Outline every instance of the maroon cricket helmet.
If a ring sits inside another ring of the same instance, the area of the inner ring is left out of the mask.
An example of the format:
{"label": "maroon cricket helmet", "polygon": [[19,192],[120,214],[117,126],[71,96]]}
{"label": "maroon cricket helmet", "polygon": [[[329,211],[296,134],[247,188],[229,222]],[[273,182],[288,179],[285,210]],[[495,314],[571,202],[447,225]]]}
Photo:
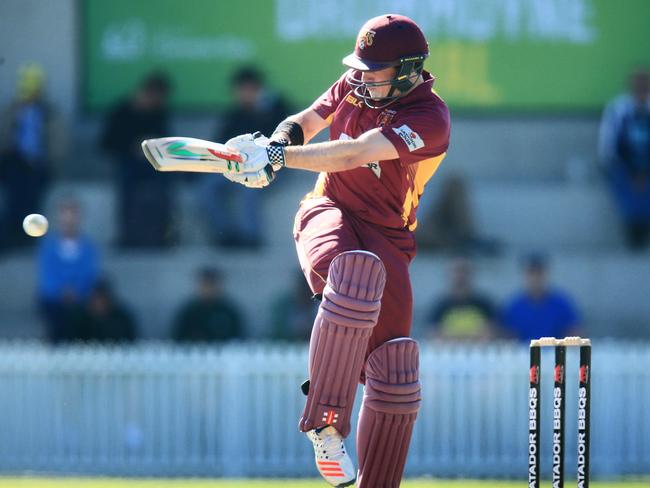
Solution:
{"label": "maroon cricket helmet", "polygon": [[[414,86],[422,72],[425,60],[429,54],[428,44],[423,33],[416,23],[407,17],[396,14],[386,14],[371,19],[365,23],[358,34],[354,51],[343,59],[343,64],[351,68],[346,77],[348,84],[354,88],[354,94],[363,100],[368,107],[377,109],[385,107],[405,94]],[[396,68],[393,78],[384,81],[372,82],[363,81],[362,72],[382,70],[390,67]],[[371,96],[371,89],[383,86],[391,86],[387,96],[379,98]]]}
{"label": "maroon cricket helmet", "polygon": [[357,37],[354,52],[343,58],[343,64],[353,69],[361,71],[374,71],[393,66],[398,66],[411,58],[416,58],[422,62],[429,54],[428,44],[422,31],[416,23],[408,17],[397,14],[385,14],[368,20],[361,28]]}

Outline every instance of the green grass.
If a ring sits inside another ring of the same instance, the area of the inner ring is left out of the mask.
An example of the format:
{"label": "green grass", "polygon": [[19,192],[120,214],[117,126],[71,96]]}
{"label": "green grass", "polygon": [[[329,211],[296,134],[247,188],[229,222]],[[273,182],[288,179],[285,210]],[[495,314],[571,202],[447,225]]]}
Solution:
{"label": "green grass", "polygon": [[[0,488],[154,488],[279,488],[283,487],[296,488],[327,488],[327,484],[320,480],[220,480],[186,479],[136,479],[114,478],[48,478],[26,477],[0,477]],[[463,480],[453,481],[431,480],[408,480],[401,483],[403,488],[482,488],[523,487],[527,485],[524,481],[477,481]],[[631,482],[594,482],[590,484],[595,488],[648,488],[648,481]]]}

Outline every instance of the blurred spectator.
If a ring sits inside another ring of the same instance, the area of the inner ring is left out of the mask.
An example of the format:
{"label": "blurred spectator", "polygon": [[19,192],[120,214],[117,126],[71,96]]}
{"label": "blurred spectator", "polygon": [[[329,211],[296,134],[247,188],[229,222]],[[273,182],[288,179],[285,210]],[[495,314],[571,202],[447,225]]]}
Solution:
{"label": "blurred spectator", "polygon": [[601,122],[599,148],[601,161],[605,166],[612,190],[624,223],[626,243],[630,249],[641,249],[647,247],[650,242],[650,76],[647,70],[638,70],[631,74],[629,80],[629,93],[621,95],[607,105]]}
{"label": "blurred spectator", "polygon": [[[263,244],[262,225],[260,217],[260,204],[261,192],[248,189],[240,185],[235,185],[218,174],[201,176],[199,197],[209,219],[211,236],[216,244],[223,246],[256,248]],[[224,143],[229,139],[238,135],[258,131],[268,137],[289,113],[283,100],[266,88],[262,75],[255,67],[244,67],[235,73],[231,81],[234,104],[223,114],[221,127],[214,137],[215,141]],[[224,205],[228,206],[228,210],[224,210]]]}
{"label": "blurred spectator", "polygon": [[466,258],[456,258],[452,263],[449,275],[449,290],[434,306],[429,319],[432,326],[434,337],[442,339],[457,340],[487,340],[495,338],[498,334],[494,323],[495,317],[495,308],[491,300],[475,290],[473,282],[473,271],[471,263]]}
{"label": "blurred spectator", "polygon": [[106,280],[100,280],[94,287],[87,303],[78,306],[71,315],[70,320],[71,329],[75,340],[106,342],[133,342],[136,338],[136,329],[133,317],[129,310],[116,299],[111,284]]}
{"label": "blurred spectator", "polygon": [[579,314],[571,297],[562,291],[551,287],[548,283],[548,267],[546,257],[539,254],[532,254],[525,258],[523,265],[525,284],[525,289],[512,297],[504,308],[502,318],[502,322],[511,335],[520,340],[525,341],[542,337],[562,337],[574,335],[579,335]]}
{"label": "blurred spectator", "polygon": [[212,268],[204,268],[198,272],[196,295],[181,306],[174,320],[172,335],[173,339],[178,342],[210,342],[231,340],[245,337],[243,322],[240,312],[234,303],[223,294],[223,280],[220,272]]}
{"label": "blurred spectator", "polygon": [[142,154],[141,143],[144,139],[170,136],[167,104],[171,88],[168,78],[163,73],[153,73],[142,82],[131,96],[118,102],[110,112],[106,121],[101,141],[101,145],[114,159],[119,200],[119,209],[117,213],[119,234],[118,243],[124,247],[161,247],[170,243],[171,235],[171,219],[173,208],[172,175],[156,173]]}
{"label": "blurred spectator", "polygon": [[43,200],[50,183],[53,163],[61,157],[63,150],[61,124],[52,105],[48,102],[44,92],[45,74],[37,64],[29,64],[21,68],[19,72],[16,98],[2,114],[0,129],[0,183],[4,189],[5,201],[4,215],[0,215],[0,247],[4,245],[10,246],[23,245],[29,243],[21,228],[22,218],[31,213],[43,213]]}
{"label": "blurred spectator", "polygon": [[446,180],[433,207],[423,215],[417,233],[418,244],[421,249],[469,254],[493,254],[498,251],[498,245],[478,236],[474,225],[467,187],[463,179],[459,176],[454,176]]}
{"label": "blurred spectator", "polygon": [[78,201],[68,197],[58,204],[57,227],[43,238],[38,253],[38,298],[45,319],[47,338],[52,344],[72,339],[73,335],[68,323],[69,313],[77,306],[86,303],[97,280],[99,265],[98,252],[94,243],[90,238],[80,233],[80,207]]}
{"label": "blurred spectator", "polygon": [[301,271],[297,271],[292,287],[276,299],[272,306],[271,315],[271,323],[272,339],[288,341],[309,341],[313,324],[318,308],[318,304],[312,297],[312,293]]}

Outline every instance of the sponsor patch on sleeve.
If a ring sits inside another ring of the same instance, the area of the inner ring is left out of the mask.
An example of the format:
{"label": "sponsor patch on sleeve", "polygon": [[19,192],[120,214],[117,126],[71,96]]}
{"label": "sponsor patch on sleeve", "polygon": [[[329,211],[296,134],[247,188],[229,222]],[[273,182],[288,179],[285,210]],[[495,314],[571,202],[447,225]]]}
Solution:
{"label": "sponsor patch on sleeve", "polygon": [[403,139],[407,146],[410,152],[412,152],[423,147],[424,147],[424,143],[419,134],[411,129],[408,125],[405,124],[397,128],[393,128],[393,130],[399,137]]}

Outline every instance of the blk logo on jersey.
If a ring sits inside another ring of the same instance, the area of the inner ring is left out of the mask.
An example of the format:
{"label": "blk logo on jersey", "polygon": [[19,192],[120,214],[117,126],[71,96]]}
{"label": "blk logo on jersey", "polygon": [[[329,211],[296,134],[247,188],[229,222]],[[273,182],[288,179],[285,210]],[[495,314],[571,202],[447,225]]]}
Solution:
{"label": "blk logo on jersey", "polygon": [[423,147],[424,147],[424,143],[419,134],[411,129],[408,125],[405,124],[397,128],[393,128],[393,130],[406,144],[410,152],[412,152]]}
{"label": "blk logo on jersey", "polygon": [[363,106],[363,102],[360,100],[351,95],[348,95],[345,99],[346,102],[351,104],[356,107],[361,107]]}

